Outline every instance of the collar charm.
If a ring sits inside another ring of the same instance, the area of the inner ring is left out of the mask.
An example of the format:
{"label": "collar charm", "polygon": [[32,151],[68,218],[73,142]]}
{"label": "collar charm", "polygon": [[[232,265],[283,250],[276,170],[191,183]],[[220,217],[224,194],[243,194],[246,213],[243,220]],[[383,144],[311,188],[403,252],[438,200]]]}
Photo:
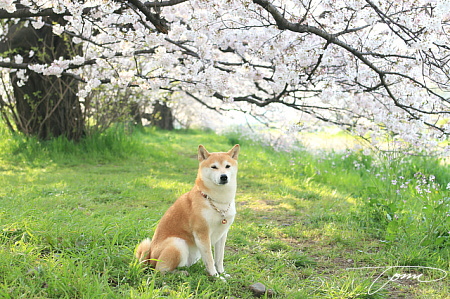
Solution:
{"label": "collar charm", "polygon": [[231,205],[231,202],[228,206],[226,210],[221,210],[217,208],[214,204],[212,199],[206,194],[201,191],[201,195],[206,199],[208,200],[212,208],[214,209],[221,215],[223,219],[221,222],[223,224],[227,224],[228,221],[227,220],[225,217],[225,216],[229,209]]}

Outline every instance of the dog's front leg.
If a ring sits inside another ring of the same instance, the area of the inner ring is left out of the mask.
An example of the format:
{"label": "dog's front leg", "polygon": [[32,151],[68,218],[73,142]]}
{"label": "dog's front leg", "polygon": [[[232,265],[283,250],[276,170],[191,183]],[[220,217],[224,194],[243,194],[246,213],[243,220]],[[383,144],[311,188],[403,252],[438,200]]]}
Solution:
{"label": "dog's front leg", "polygon": [[227,233],[225,233],[216,243],[214,246],[214,256],[215,266],[219,274],[224,273],[224,265],[223,267],[224,255],[225,245],[227,237]]}
{"label": "dog's front leg", "polygon": [[203,261],[206,267],[206,269],[209,275],[213,276],[217,276],[218,274],[215,266],[214,263],[212,252],[211,243],[210,238],[208,234],[196,234],[195,237],[195,241],[197,246],[199,250]]}

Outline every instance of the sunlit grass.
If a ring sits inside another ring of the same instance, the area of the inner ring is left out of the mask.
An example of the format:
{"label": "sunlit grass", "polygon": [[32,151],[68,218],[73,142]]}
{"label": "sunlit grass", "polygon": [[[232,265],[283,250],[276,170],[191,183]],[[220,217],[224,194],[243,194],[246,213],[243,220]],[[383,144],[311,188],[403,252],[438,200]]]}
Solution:
{"label": "sunlit grass", "polygon": [[[369,273],[361,274],[347,269],[357,267],[407,265],[434,266],[448,271],[450,258],[447,239],[440,244],[420,242],[435,226],[436,222],[448,206],[441,207],[438,200],[449,196],[442,184],[450,178],[446,168],[433,160],[426,162],[418,159],[390,168],[361,153],[325,154],[318,157],[307,152],[281,153],[256,145],[243,143],[239,164],[240,168],[237,201],[238,214],[229,234],[224,266],[232,276],[226,283],[207,277],[202,262],[188,268],[190,275],[170,274],[164,276],[141,268],[133,257],[134,248],[142,238],[151,236],[158,220],[174,200],[193,186],[198,165],[196,154],[198,144],[203,144],[211,151],[225,151],[240,140],[198,131],[168,132],[150,130],[123,137],[119,131],[110,136],[113,145],[105,147],[106,141],[93,139],[82,144],[65,144],[63,140],[43,144],[2,133],[5,137],[0,142],[5,150],[0,155],[0,275],[0,298],[153,298],[157,297],[182,298],[217,298],[232,297],[251,298],[250,283],[261,282],[276,293],[277,298],[391,298],[391,294],[403,294],[407,297],[427,298],[431,294],[450,294],[445,282],[417,283],[407,287],[397,283],[372,295],[367,294],[374,277]],[[395,227],[386,215],[414,213],[420,215],[424,203],[433,204],[427,227],[417,228],[400,219]],[[433,173],[441,187],[433,193],[418,196],[414,176],[420,170],[428,178]],[[394,178],[400,182],[400,175],[411,184],[397,193],[398,185],[391,185]]]}

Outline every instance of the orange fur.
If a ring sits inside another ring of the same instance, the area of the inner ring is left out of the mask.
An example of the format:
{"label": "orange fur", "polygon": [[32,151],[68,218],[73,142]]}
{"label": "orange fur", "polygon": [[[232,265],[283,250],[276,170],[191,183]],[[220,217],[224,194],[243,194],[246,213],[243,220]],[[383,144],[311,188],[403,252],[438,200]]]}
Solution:
{"label": "orange fur", "polygon": [[[146,239],[139,244],[136,251],[136,256],[142,263],[149,263],[158,270],[165,272],[172,271],[181,266],[188,266],[194,263],[201,257],[205,264],[209,275],[216,275],[224,272],[223,265],[223,253],[228,230],[234,220],[235,212],[234,200],[236,191],[237,159],[239,152],[239,145],[235,145],[231,150],[225,153],[209,153],[201,144],[198,149],[199,168],[194,187],[188,192],[179,197],[163,216],[158,225],[152,240]],[[215,247],[215,258],[212,254],[212,247]],[[216,210],[224,211],[224,216]],[[221,223],[226,218],[226,224]]]}

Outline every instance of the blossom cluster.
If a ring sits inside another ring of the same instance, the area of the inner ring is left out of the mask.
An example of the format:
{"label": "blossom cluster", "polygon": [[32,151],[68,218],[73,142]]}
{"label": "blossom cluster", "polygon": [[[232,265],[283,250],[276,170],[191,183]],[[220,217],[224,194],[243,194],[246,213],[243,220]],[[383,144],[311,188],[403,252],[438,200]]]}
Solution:
{"label": "blossom cluster", "polygon": [[[20,1],[0,0],[0,8],[12,14],[20,3],[34,12],[52,9],[54,13],[64,14],[64,23],[50,23],[40,16],[29,18],[27,25],[38,29],[50,25],[54,34],[62,36],[83,47],[83,55],[67,59],[59,58],[48,65],[40,64],[29,65],[28,70],[47,75],[73,74],[85,84],[79,92],[79,97],[85,97],[102,82],[106,89],[122,89],[132,86],[142,89],[145,98],[153,98],[165,90],[166,96],[173,95],[173,107],[191,107],[191,113],[184,112],[204,124],[220,123],[224,120],[215,113],[205,115],[202,102],[219,110],[238,110],[257,114],[264,110],[277,109],[272,103],[278,102],[318,118],[353,129],[356,133],[369,138],[375,143],[384,143],[387,131],[398,144],[412,144],[423,149],[436,148],[450,132],[448,89],[449,70],[445,60],[450,53],[445,43],[449,38],[450,1],[415,0],[411,1],[347,1],[325,0],[318,4],[314,1],[275,0],[269,3],[281,10],[286,21],[306,31],[280,30],[274,20],[262,6],[247,0],[213,1],[192,0],[161,8],[161,16],[171,25],[167,35],[158,32],[142,12],[132,6],[115,1],[92,0],[88,1],[52,0]],[[21,74],[25,85],[27,75]],[[17,57],[14,62],[21,63],[21,58]]]}

